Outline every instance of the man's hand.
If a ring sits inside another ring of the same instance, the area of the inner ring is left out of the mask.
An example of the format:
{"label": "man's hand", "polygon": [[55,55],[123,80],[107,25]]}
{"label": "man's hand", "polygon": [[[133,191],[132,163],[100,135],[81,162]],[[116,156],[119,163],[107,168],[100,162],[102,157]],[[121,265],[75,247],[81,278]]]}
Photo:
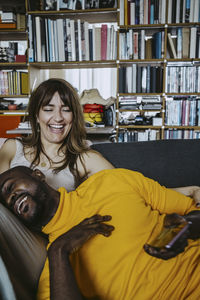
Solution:
{"label": "man's hand", "polygon": [[[189,236],[190,232],[188,228],[174,244],[172,247],[168,249],[163,246],[164,247],[158,247],[147,244],[144,245],[144,250],[150,255],[160,259],[167,260],[174,257],[183,252],[185,248],[188,244],[187,240]],[[179,225],[183,223],[185,223],[185,221],[191,221],[185,217],[187,216],[181,216],[177,214],[168,214],[170,215],[166,215],[164,222],[164,229],[168,228],[172,228]]]}
{"label": "man's hand", "polygon": [[50,275],[50,300],[83,300],[82,296],[80,292],[70,264],[69,255],[80,248],[82,245],[92,237],[98,234],[101,234],[107,237],[110,236],[114,228],[113,226],[103,223],[111,220],[111,216],[106,215],[106,216],[95,215],[91,217],[84,220],[64,234],[57,238],[50,246],[48,250],[48,254]]}
{"label": "man's hand", "polygon": [[199,210],[196,210],[192,211],[185,216],[186,221],[191,222],[191,224],[189,228],[188,238],[194,240],[200,238],[200,212]]}
{"label": "man's hand", "polygon": [[99,215],[95,215],[91,217],[83,220],[82,222],[75,226],[67,232],[56,239],[51,245],[48,251],[48,253],[51,251],[56,251],[60,249],[64,250],[68,255],[76,251],[87,241],[92,237],[98,234],[101,234],[105,236],[105,237],[109,237],[114,229],[115,228],[111,225],[103,223],[111,220],[111,216],[107,215],[103,216]]}

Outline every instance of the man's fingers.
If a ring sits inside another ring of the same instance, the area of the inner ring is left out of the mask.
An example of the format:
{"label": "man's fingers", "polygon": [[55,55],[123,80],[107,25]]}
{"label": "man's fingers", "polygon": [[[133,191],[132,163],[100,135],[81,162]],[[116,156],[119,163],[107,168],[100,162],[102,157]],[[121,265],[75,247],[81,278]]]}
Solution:
{"label": "man's fingers", "polygon": [[179,243],[176,244],[176,247],[170,248],[172,249],[159,248],[153,247],[147,244],[144,245],[144,249],[148,254],[157,258],[164,259],[162,260],[167,260],[174,257],[183,252],[184,252],[185,248],[188,244],[187,239],[184,238],[180,239]]}
{"label": "man's fingers", "polygon": [[92,217],[84,219],[80,224],[84,225],[97,223],[109,221],[113,218],[109,215],[106,215],[102,216],[98,214],[94,215]]}
{"label": "man's fingers", "polygon": [[171,214],[166,215],[165,219],[164,220],[164,225],[165,227],[169,227],[173,225],[174,225],[178,224],[177,225],[182,223],[185,222],[185,218],[182,216],[175,213]]}

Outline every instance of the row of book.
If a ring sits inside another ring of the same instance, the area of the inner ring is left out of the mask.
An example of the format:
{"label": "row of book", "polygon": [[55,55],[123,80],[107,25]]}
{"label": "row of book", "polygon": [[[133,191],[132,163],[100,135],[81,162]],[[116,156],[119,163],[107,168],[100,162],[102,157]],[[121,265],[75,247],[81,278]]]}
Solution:
{"label": "row of book", "polygon": [[161,93],[163,88],[163,67],[161,66],[156,66],[148,64],[147,66],[143,66],[138,64],[133,64],[129,66],[123,66],[119,68],[119,93]]}
{"label": "row of book", "polygon": [[198,0],[168,0],[168,14],[167,23],[188,23],[199,22],[200,20],[200,1]]}
{"label": "row of book", "polygon": [[166,1],[164,0],[120,0],[120,25],[125,25],[146,24],[164,24],[166,19]]}
{"label": "row of book", "polygon": [[168,93],[199,93],[200,91],[200,67],[199,65],[179,66],[175,65],[177,66],[167,66],[166,69],[166,79],[165,88],[166,88],[165,92]]}
{"label": "row of book", "polygon": [[119,58],[122,59],[156,59],[160,59],[164,57],[164,31],[158,31],[154,33],[151,35],[146,35],[147,31],[143,30],[137,31],[130,29],[126,31],[121,31],[119,35]]}
{"label": "row of book", "polygon": [[24,70],[0,70],[0,95],[27,95],[28,93],[28,72],[27,72]]}
{"label": "row of book", "polygon": [[88,9],[109,8],[113,8],[117,6],[117,1],[113,0],[67,0],[69,1],[63,0],[29,0],[28,3],[28,9],[32,11],[39,10],[45,10],[49,11],[56,10],[77,10]]}
{"label": "row of book", "polygon": [[[134,142],[143,141],[156,140],[160,140],[161,136],[161,134],[159,130],[149,130],[151,129],[143,130],[133,130],[127,129],[123,131],[121,130],[118,135],[118,142]],[[198,130],[193,130],[171,129],[168,129],[164,130],[164,139],[200,139],[200,131]]]}
{"label": "row of book", "polygon": [[167,54],[164,53],[165,46],[165,35],[164,31],[158,31],[152,34],[151,31],[142,29],[143,30],[137,31],[131,29],[125,30],[121,29],[119,36],[119,58],[123,60],[140,59],[160,59],[165,57],[170,58],[176,58],[180,59],[187,58],[200,58],[200,27],[182,27],[171,29],[167,34]]}
{"label": "row of book", "polygon": [[177,58],[181,59],[186,58],[200,58],[200,28],[198,27],[190,27],[192,28],[186,27],[182,27],[184,28],[175,28],[170,31],[172,32],[168,32],[168,47],[170,51],[170,57],[175,59]]}
{"label": "row of book", "polygon": [[162,24],[166,23],[170,24],[175,23],[191,23],[200,21],[200,0],[168,0],[168,6],[166,0],[120,0],[120,25],[150,24]]}
{"label": "row of book", "polygon": [[159,140],[160,138],[160,131],[158,130],[148,130],[150,129],[144,130],[129,130],[125,129],[127,130],[120,130],[118,136],[118,142],[135,142],[142,141]]}
{"label": "row of book", "polygon": [[43,18],[39,16],[34,16],[28,15],[29,41],[30,41],[29,56],[29,62],[50,62],[79,61],[110,60],[116,59],[117,55],[117,31],[116,24],[112,23],[108,24],[90,24],[85,21],[63,18],[65,19],[57,19]]}
{"label": "row of book", "polygon": [[162,100],[160,96],[135,96],[132,95],[128,96],[120,96],[118,102],[120,111],[121,110],[161,110],[162,108]]}
{"label": "row of book", "polygon": [[169,129],[164,131],[164,139],[200,139],[200,131],[198,130],[187,130],[173,129]]}
{"label": "row of book", "polygon": [[166,101],[165,125],[174,126],[200,126],[200,98],[194,97],[186,97],[176,98],[178,97],[172,98],[173,97],[168,98],[167,96]]}

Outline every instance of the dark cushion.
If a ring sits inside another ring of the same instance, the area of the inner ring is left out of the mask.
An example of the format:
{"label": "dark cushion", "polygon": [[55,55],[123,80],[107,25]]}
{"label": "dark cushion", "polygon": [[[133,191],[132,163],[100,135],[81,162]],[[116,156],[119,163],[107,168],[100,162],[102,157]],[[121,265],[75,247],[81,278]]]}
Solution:
{"label": "dark cushion", "polygon": [[200,185],[200,140],[194,139],[196,140],[164,140],[129,143],[112,143],[96,144],[92,147],[97,150],[117,168],[125,168],[141,172],[146,176],[151,178],[168,187],[175,187],[193,185]]}

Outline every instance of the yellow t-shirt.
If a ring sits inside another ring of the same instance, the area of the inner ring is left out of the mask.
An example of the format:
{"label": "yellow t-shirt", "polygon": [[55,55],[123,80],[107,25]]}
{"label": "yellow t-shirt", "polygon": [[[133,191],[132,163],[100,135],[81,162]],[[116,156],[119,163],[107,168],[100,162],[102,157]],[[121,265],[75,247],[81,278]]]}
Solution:
{"label": "yellow t-shirt", "polygon": [[[172,259],[165,261],[149,256],[143,249],[143,245],[156,237],[161,230],[165,214],[175,212],[182,215],[195,208],[192,204],[192,200],[174,191],[161,186],[156,182],[143,176],[139,173],[124,169],[103,170],[90,177],[73,192],[67,193],[64,188],[60,188],[60,202],[57,212],[50,222],[43,228],[43,232],[49,235],[50,243],[84,219],[97,213],[103,215],[108,214],[112,216],[111,224],[116,227],[109,239],[99,234],[92,238],[76,253],[70,258],[76,277],[77,282],[83,295],[89,299],[95,296],[105,300],[126,300],[175,299],[199,299],[200,293],[199,275],[200,271],[200,247],[192,247],[199,242],[191,241],[185,252]],[[50,299],[49,290],[49,272],[47,260],[39,282],[38,299],[43,300]]]}

